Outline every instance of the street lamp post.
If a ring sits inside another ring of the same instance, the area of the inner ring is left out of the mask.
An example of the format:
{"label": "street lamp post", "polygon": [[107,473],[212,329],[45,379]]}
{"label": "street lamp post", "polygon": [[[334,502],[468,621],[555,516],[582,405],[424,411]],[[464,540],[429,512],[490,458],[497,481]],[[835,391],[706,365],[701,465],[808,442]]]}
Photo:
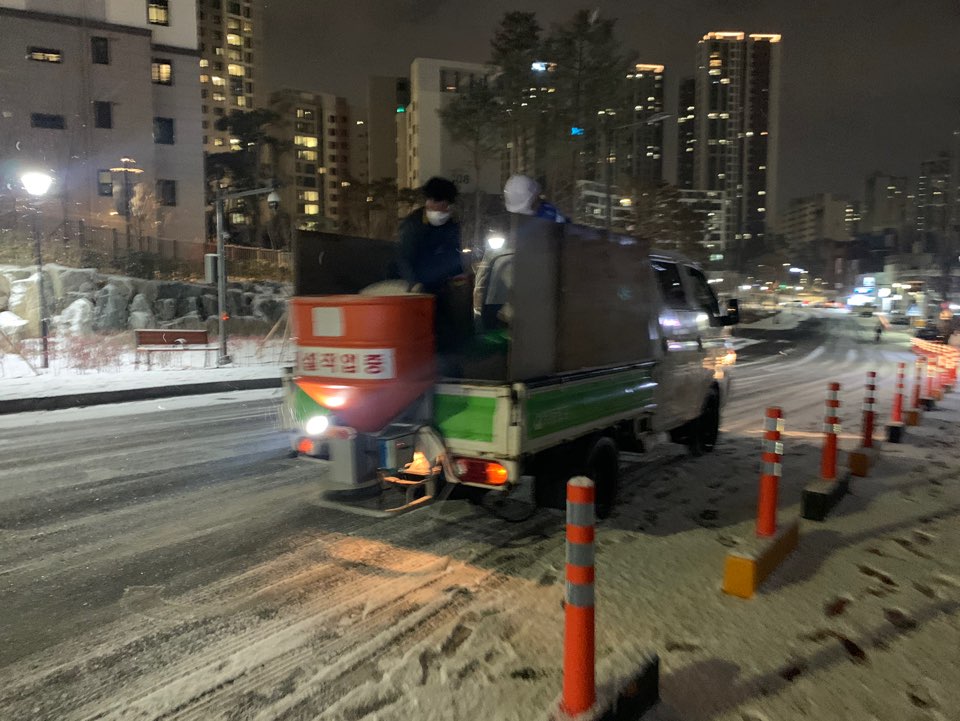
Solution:
{"label": "street lamp post", "polygon": [[225,201],[260,195],[268,194],[268,203],[273,207],[278,207],[280,200],[275,184],[268,187],[230,193],[221,191],[216,195],[215,208],[217,243],[217,284],[219,337],[218,366],[229,365],[233,361],[227,351],[227,323],[229,316],[227,309],[227,280],[225,250],[226,233],[225,228]]}
{"label": "street lamp post", "polygon": [[131,245],[131,215],[132,209],[130,179],[130,174],[140,174],[144,172],[142,169],[134,167],[137,161],[129,157],[121,157],[121,166],[117,167],[111,168],[111,173],[121,173],[123,180],[123,192],[124,204],[123,213],[126,225],[125,232],[127,250],[130,251]]}
{"label": "street lamp post", "polygon": [[53,179],[49,174],[41,172],[27,172],[21,178],[21,182],[25,190],[35,199],[34,216],[34,229],[35,250],[38,273],[38,294],[39,306],[38,311],[42,343],[42,368],[49,368],[48,325],[43,277],[42,249],[38,202],[48,191],[52,183]]}

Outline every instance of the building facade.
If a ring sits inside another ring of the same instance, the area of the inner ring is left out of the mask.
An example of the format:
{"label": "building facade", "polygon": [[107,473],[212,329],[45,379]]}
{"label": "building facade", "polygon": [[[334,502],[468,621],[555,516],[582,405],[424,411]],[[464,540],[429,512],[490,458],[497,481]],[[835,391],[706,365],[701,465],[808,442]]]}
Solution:
{"label": "building facade", "polygon": [[776,34],[748,34],[741,32],[710,32],[699,42],[695,92],[694,188],[701,190],[723,191],[731,201],[731,212],[728,218],[728,233],[731,239],[740,240],[762,237],[775,227],[779,147],[780,81],[781,36]]}
{"label": "building facade", "polygon": [[263,107],[265,103],[265,89],[258,69],[262,67],[264,16],[262,0],[196,0],[196,18],[200,56],[199,63],[199,79],[201,84],[203,145],[206,152],[222,152],[239,148],[239,141],[227,132],[216,128],[217,121],[231,112]]}
{"label": "building facade", "polygon": [[204,235],[204,193],[195,0],[105,0],[64,3],[0,0],[0,108],[0,165],[3,187],[19,187],[18,173],[33,168],[48,171],[56,178],[43,207],[47,222],[53,214],[63,222],[84,221],[87,225],[127,229],[130,234],[200,243]]}
{"label": "building facade", "polygon": [[488,193],[500,193],[500,158],[491,159],[482,166],[478,178],[468,151],[454,142],[443,127],[439,112],[461,92],[466,91],[473,83],[485,83],[490,72],[489,67],[481,64],[432,59],[417,58],[411,63],[410,84],[410,103],[401,113],[397,113],[398,131],[404,135],[404,140],[398,140],[398,151],[403,150],[403,157],[398,156],[398,183],[400,187],[413,188],[421,187],[431,176],[442,176],[455,181],[461,193],[477,190]]}
{"label": "building facade", "polygon": [[320,230],[336,228],[341,219],[341,196],[351,181],[350,141],[351,137],[350,109],[346,100],[333,94],[315,93],[293,89],[282,89],[271,94],[269,106],[280,118],[270,132],[280,140],[283,149],[276,161],[280,182],[281,208],[289,209],[294,227],[301,230]]}
{"label": "building facade", "polygon": [[851,236],[849,229],[851,204],[847,198],[826,194],[817,194],[812,196],[791,200],[787,209],[783,216],[780,229],[790,242],[797,245],[809,245],[822,240],[841,241],[849,240]]}
{"label": "building facade", "polygon": [[662,159],[664,140],[664,65],[639,63],[627,75],[627,88],[632,104],[632,115],[629,127],[621,130],[617,140],[618,174],[627,174],[636,181],[646,185],[658,184],[663,178],[663,163]]}
{"label": "building facade", "polygon": [[695,188],[695,163],[696,135],[695,128],[696,82],[695,78],[683,78],[679,84],[677,123],[678,138],[677,145],[677,186],[682,189],[690,190]]}
{"label": "building facade", "polygon": [[908,179],[904,176],[893,176],[877,171],[868,176],[865,185],[863,216],[861,223],[861,231],[869,233],[877,233],[889,230],[903,231],[907,227],[908,219]]}
{"label": "building facade", "polygon": [[410,83],[408,78],[375,76],[369,79],[367,99],[368,172],[371,181],[388,180],[396,180],[398,176],[398,132],[397,115],[405,112],[410,102]]}
{"label": "building facade", "polygon": [[922,163],[918,180],[914,206],[916,231],[922,235],[947,232],[950,224],[952,159],[949,153],[945,151],[939,154],[937,158]]}
{"label": "building facade", "polygon": [[678,202],[695,214],[703,228],[703,243],[709,263],[722,263],[728,250],[727,224],[731,206],[729,199],[721,191],[704,191],[680,188],[678,192]]}

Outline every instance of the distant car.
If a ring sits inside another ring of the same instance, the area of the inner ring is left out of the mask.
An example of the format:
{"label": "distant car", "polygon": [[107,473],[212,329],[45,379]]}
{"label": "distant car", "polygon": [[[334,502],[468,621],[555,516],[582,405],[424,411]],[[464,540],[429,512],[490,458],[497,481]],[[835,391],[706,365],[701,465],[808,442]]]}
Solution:
{"label": "distant car", "polygon": [[872,317],[874,314],[874,307],[867,307],[865,306],[860,309],[859,314],[860,317]]}
{"label": "distant car", "polygon": [[905,326],[910,326],[910,318],[903,314],[891,314],[889,318],[890,325]]}
{"label": "distant car", "polygon": [[918,329],[915,335],[916,338],[923,340],[942,343],[945,342],[945,338],[937,327],[933,326],[925,326],[925,327]]}

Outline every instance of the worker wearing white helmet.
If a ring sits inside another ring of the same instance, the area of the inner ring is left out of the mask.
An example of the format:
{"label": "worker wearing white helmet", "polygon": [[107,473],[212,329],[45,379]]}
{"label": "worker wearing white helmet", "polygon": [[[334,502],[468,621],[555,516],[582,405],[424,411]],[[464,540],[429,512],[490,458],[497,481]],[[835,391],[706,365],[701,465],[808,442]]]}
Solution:
{"label": "worker wearing white helmet", "polygon": [[520,174],[514,174],[508,179],[504,187],[504,201],[506,209],[512,213],[534,216],[562,223],[569,222],[553,205],[542,199],[540,186],[533,178]]}

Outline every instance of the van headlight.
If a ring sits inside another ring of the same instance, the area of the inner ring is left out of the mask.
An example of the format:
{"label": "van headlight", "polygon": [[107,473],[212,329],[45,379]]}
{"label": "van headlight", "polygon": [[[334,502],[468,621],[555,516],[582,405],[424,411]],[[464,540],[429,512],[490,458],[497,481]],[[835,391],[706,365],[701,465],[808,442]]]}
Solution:
{"label": "van headlight", "polygon": [[318,415],[309,418],[306,422],[305,426],[305,430],[308,435],[315,436],[322,435],[328,428],[330,424],[328,418],[322,415]]}

